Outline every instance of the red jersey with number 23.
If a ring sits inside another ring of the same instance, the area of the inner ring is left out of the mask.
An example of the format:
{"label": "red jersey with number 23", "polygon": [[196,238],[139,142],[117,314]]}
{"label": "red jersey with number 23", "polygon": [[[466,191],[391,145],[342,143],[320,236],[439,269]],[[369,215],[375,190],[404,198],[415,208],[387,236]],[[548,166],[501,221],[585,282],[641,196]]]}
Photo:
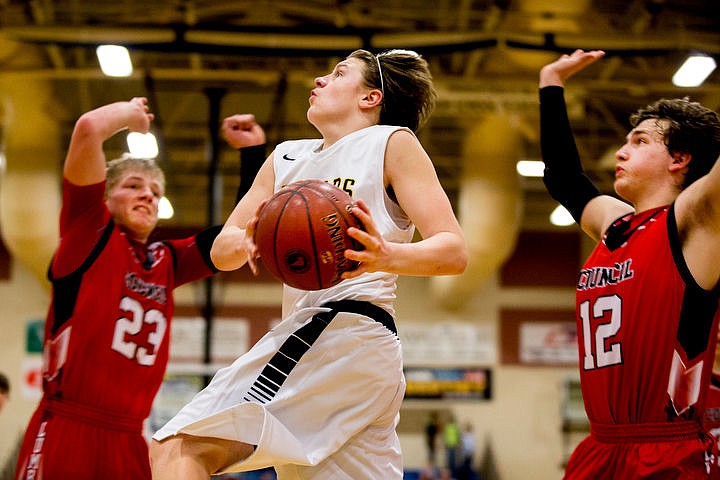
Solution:
{"label": "red jersey with number 23", "polygon": [[214,273],[209,260],[209,248],[220,227],[208,229],[192,237],[149,244],[134,243],[112,220],[104,202],[105,182],[81,187],[64,180],[59,243],[49,274],[53,287],[53,296],[46,320],[43,354],[43,397],[27,429],[18,461],[17,479],[32,480],[150,479],[147,445],[142,433],[143,420],[148,416],[165,372],[169,353],[170,325],[174,308],[172,290],[178,286]]}
{"label": "red jersey with number 23", "polygon": [[[102,200],[104,184],[78,187],[66,182],[61,221],[61,241],[52,265],[53,299],[46,324],[44,370],[45,395],[55,396],[104,410],[144,418],[148,416],[155,395],[162,381],[168,359],[170,323],[174,311],[173,290],[176,286],[210,275],[212,271],[204,260],[193,237],[145,245],[134,242],[112,222]],[[77,258],[79,252],[89,253],[86,258]],[[79,268],[64,272],[79,264]]]}

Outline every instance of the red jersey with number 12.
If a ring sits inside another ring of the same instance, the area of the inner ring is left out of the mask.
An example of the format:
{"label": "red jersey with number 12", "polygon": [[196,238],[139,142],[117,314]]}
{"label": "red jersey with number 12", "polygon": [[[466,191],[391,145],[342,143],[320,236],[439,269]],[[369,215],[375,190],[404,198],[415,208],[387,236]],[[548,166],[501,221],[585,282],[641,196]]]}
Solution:
{"label": "red jersey with number 12", "polygon": [[717,324],[718,296],[699,287],[692,277],[683,259],[672,205],[621,218],[611,226],[602,242],[598,244],[581,271],[577,286],[577,319],[581,383],[586,411],[591,424],[619,424],[658,423],[694,419],[701,415],[713,362]]}

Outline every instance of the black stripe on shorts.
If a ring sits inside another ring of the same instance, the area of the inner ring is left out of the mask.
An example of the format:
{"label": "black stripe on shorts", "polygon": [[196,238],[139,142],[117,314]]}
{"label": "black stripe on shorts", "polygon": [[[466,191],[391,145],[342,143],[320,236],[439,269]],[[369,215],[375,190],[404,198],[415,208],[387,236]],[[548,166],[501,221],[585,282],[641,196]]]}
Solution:
{"label": "black stripe on shorts", "polygon": [[247,401],[254,401],[263,404],[273,399],[292,370],[336,315],[341,311],[361,314],[374,319],[396,334],[397,334],[393,318],[387,311],[368,302],[349,300],[337,301],[322,305],[333,310],[315,314],[308,323],[290,335],[264,368],[243,399]]}

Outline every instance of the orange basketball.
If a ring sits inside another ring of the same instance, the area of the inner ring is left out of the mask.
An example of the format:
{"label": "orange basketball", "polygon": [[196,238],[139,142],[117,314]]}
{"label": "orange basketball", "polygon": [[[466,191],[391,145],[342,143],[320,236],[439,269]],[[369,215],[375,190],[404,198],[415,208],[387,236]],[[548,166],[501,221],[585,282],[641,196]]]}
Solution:
{"label": "orange basketball", "polygon": [[356,267],[357,263],[344,258],[345,249],[359,250],[363,247],[346,233],[349,227],[363,228],[351,211],[353,200],[345,191],[321,180],[304,180],[289,184],[276,192],[268,201],[260,212],[254,236],[263,265],[287,285],[304,290],[316,290],[328,288],[340,282],[342,273]]}

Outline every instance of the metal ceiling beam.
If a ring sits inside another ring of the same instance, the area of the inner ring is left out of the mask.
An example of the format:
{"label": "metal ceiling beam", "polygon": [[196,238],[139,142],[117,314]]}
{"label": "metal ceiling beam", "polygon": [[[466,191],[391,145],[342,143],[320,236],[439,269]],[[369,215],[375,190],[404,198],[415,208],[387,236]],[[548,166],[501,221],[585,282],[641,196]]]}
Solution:
{"label": "metal ceiling beam", "polygon": [[73,45],[94,45],[104,43],[119,43],[141,49],[168,49],[188,52],[212,49],[238,49],[246,55],[255,51],[259,54],[285,54],[299,49],[309,56],[324,52],[348,51],[359,48],[386,49],[402,45],[408,48],[442,51],[453,51],[493,47],[497,45],[538,50],[559,51],[581,48],[601,49],[620,55],[656,55],[674,51],[699,50],[709,54],[720,54],[720,34],[704,34],[679,31],[676,35],[654,35],[645,33],[641,36],[621,36],[582,34],[525,34],[510,32],[474,32],[470,31],[440,32],[376,33],[349,30],[347,34],[308,34],[298,30],[279,31],[275,29],[264,31],[246,31],[155,28],[71,27],[39,25],[34,26],[2,28],[0,34],[16,40],[35,43],[53,43]]}

